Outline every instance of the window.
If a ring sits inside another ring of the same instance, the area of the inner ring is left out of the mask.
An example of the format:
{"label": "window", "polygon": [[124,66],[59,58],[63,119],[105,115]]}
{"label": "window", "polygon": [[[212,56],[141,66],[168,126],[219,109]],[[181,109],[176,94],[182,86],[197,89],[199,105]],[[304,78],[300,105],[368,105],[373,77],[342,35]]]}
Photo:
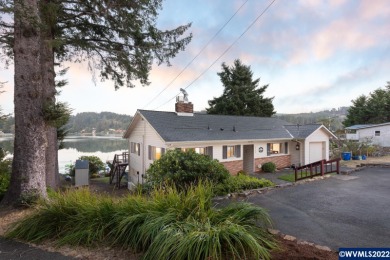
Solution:
{"label": "window", "polygon": [[380,131],[375,131],[375,136],[380,136]]}
{"label": "window", "polygon": [[230,158],[235,156],[235,146],[228,146],[226,147],[227,153],[227,158]]}
{"label": "window", "polygon": [[201,147],[197,148],[182,148],[180,149],[184,152],[192,150],[193,151],[199,154],[205,154],[205,148]]}
{"label": "window", "polygon": [[178,149],[185,152],[186,151],[192,150],[199,154],[207,155],[211,157],[212,159],[213,157],[213,147],[211,146],[209,146],[207,147],[188,148],[184,148]]}
{"label": "window", "polygon": [[163,148],[152,146],[148,146],[148,159],[151,160],[157,160],[161,158],[161,156],[165,154],[165,148]]}
{"label": "window", "polygon": [[267,155],[280,154],[288,154],[288,142],[284,142],[286,143],[267,143]]}
{"label": "window", "polygon": [[139,157],[140,153],[140,143],[131,142],[130,147],[130,152],[134,154],[137,154]]}
{"label": "window", "polygon": [[195,152],[199,154],[205,154],[205,148],[201,147],[202,148],[195,148]]}
{"label": "window", "polygon": [[241,145],[237,145],[233,146],[223,146],[223,159],[232,158],[237,158],[241,157],[241,151],[240,153],[241,147]]}

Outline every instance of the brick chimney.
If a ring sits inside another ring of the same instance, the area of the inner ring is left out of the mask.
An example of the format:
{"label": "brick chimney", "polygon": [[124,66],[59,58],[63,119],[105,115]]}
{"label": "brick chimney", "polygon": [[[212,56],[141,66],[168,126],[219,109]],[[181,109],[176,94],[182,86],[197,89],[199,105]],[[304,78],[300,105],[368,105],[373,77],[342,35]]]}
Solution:
{"label": "brick chimney", "polygon": [[193,104],[190,102],[182,100],[184,99],[180,96],[178,96],[176,100],[175,109],[177,115],[182,116],[193,116]]}

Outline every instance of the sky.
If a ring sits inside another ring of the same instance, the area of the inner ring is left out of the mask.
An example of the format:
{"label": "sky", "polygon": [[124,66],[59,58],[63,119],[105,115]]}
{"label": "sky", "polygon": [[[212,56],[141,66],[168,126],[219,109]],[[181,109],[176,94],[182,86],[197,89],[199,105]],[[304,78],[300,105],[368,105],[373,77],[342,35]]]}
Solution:
{"label": "sky", "polygon": [[[106,111],[132,115],[139,109],[174,111],[175,98],[180,92],[180,88],[187,88],[188,96],[197,112],[208,107],[208,101],[223,94],[224,88],[217,73],[222,71],[221,65],[224,61],[228,66],[232,65],[235,59],[239,59],[253,71],[253,79],[260,78],[259,86],[269,85],[263,96],[274,97],[273,102],[276,113],[291,113],[314,112],[351,105],[351,101],[361,95],[367,95],[375,89],[383,88],[390,79],[390,2],[386,0],[268,0],[164,0],[156,25],[161,29],[172,29],[180,25],[193,23],[189,31],[194,35],[191,43],[171,61],[171,66],[154,64],[150,73],[150,85],[144,87],[139,84],[134,88],[121,88],[115,91],[113,82],[99,80],[94,81],[86,63],[64,64],[70,68],[66,76],[69,84],[63,88],[58,100],[68,103],[73,110],[73,114],[84,112],[99,112]],[[13,66],[7,69],[0,65],[0,82],[7,82],[3,88],[4,93],[0,94],[0,104],[3,113],[13,113]]]}

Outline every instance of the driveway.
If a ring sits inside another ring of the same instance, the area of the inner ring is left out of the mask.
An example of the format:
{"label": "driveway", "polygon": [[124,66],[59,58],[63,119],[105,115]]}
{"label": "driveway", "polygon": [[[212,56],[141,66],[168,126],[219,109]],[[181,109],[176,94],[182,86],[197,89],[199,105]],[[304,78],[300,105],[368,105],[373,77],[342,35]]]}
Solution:
{"label": "driveway", "polygon": [[327,246],[334,250],[343,247],[390,247],[390,168],[368,168],[350,175],[336,175],[326,179],[275,190],[248,198],[248,201],[268,209],[274,224],[274,228],[286,234],[321,245]]}

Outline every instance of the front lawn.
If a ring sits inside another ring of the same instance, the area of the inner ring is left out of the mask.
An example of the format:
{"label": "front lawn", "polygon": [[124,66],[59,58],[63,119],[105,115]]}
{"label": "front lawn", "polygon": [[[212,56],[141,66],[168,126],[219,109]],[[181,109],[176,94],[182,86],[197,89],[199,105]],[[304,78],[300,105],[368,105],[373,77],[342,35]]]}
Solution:
{"label": "front lawn", "polygon": [[[295,182],[295,172],[290,172],[292,173],[288,173],[284,175],[279,176],[278,179],[290,182]],[[310,172],[302,172],[304,171],[300,172],[300,171],[296,174],[298,174],[298,178],[300,178],[305,177],[310,175]]]}

